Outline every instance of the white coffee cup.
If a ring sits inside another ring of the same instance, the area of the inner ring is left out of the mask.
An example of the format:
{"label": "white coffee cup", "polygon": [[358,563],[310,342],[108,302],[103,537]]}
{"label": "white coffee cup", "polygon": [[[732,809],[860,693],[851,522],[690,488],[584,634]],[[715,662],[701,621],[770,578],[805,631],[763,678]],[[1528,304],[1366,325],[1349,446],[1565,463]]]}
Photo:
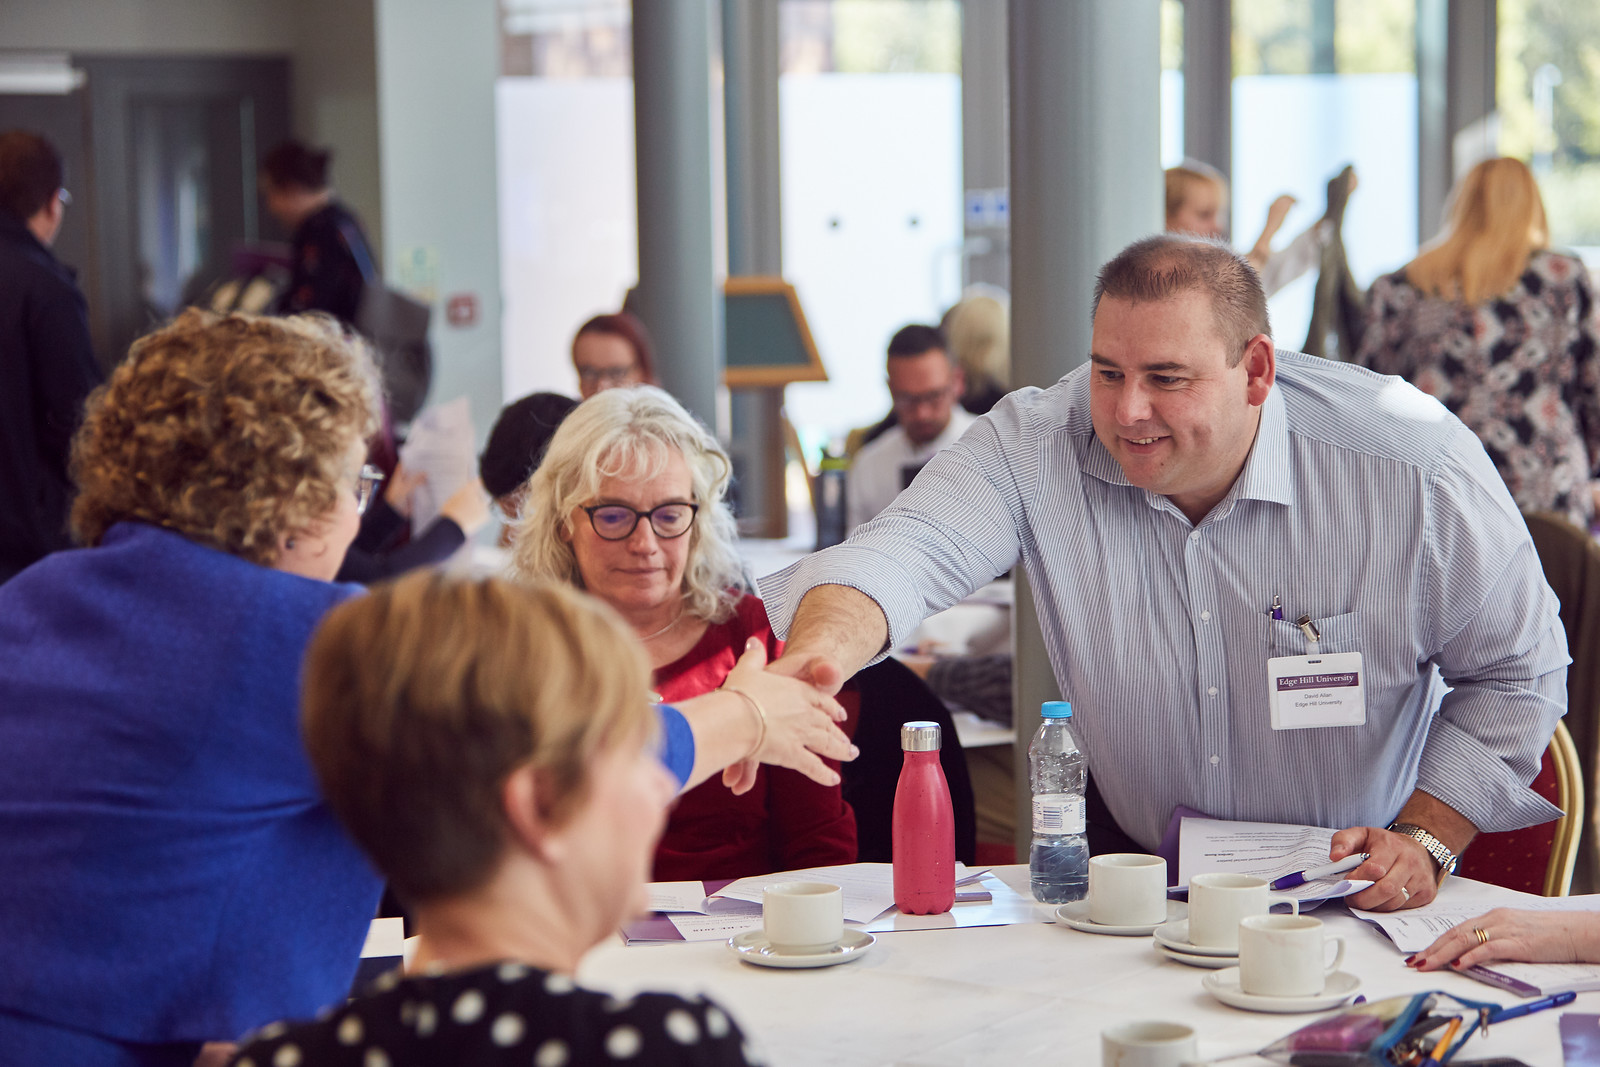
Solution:
{"label": "white coffee cup", "polygon": [[1089,917],[1095,923],[1118,926],[1141,926],[1165,922],[1167,918],[1167,865],[1162,857],[1140,854],[1104,854],[1089,859],[1087,892]]}
{"label": "white coffee cup", "polygon": [[1116,1025],[1102,1031],[1102,1067],[1175,1067],[1198,1058],[1195,1029],[1181,1023],[1157,1021],[1139,1021]]}
{"label": "white coffee cup", "polygon": [[790,954],[804,954],[826,951],[838,943],[843,934],[842,895],[840,887],[827,882],[793,881],[770,885],[763,891],[763,923],[766,936],[774,951]]}
{"label": "white coffee cup", "polygon": [[1239,923],[1244,917],[1266,914],[1273,904],[1288,903],[1293,913],[1298,915],[1298,900],[1290,896],[1271,893],[1267,880],[1254,876],[1229,873],[1208,873],[1191,876],[1188,903],[1188,927],[1190,943],[1198,947],[1217,949],[1237,949],[1239,945]]}
{"label": "white coffee cup", "polygon": [[[1239,926],[1240,989],[1250,995],[1297,997],[1320,995],[1324,990],[1327,977],[1337,971],[1344,958],[1345,942],[1343,937],[1327,937],[1321,920],[1310,916],[1290,915],[1256,915],[1241,920]],[[1327,962],[1327,945],[1331,941],[1338,947],[1331,964]]]}

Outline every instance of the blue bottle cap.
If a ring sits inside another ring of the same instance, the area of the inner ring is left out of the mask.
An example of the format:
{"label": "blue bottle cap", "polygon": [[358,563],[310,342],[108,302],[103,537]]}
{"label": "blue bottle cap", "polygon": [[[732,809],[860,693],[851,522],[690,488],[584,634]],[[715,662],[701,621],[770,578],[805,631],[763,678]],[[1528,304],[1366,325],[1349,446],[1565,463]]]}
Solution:
{"label": "blue bottle cap", "polygon": [[1043,703],[1041,707],[1042,718],[1050,719],[1063,719],[1072,717],[1072,704],[1068,701],[1049,701]]}

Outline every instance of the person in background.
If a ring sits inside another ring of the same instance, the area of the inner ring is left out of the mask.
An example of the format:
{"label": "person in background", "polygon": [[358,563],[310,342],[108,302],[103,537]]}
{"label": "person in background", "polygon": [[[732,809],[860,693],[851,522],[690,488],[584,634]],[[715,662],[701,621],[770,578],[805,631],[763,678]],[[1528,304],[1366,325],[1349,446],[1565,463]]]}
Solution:
{"label": "person in background", "polygon": [[1477,433],[1520,509],[1558,511],[1586,531],[1595,517],[1590,481],[1600,475],[1600,325],[1592,282],[1581,260],[1549,251],[1545,211],[1535,178],[1521,161],[1499,157],[1476,165],[1452,193],[1445,231],[1402,270],[1375,280],[1368,297],[1367,322],[1356,361],[1381,373],[1398,375],[1435,397]]}
{"label": "person in background", "polygon": [[528,482],[541,461],[557,428],[579,403],[561,394],[542,392],[524,397],[505,407],[492,428],[480,459],[479,470],[482,484],[493,499],[503,525],[500,540],[501,547],[510,547],[510,536],[520,517]]}
{"label": "person in background", "polygon": [[363,518],[361,529],[338,574],[338,580],[373,584],[417,568],[444,562],[490,521],[488,496],[480,479],[466,481],[440,504],[437,516],[418,534],[410,534],[415,492],[426,483],[426,475],[409,471],[401,462],[381,495]]}
{"label": "person in background", "polygon": [[957,440],[976,418],[956,403],[965,391],[965,375],[950,353],[944,337],[936,327],[912,324],[896,332],[888,345],[887,378],[896,424],[860,448],[852,460],[847,483],[847,524],[852,529],[866,522],[888,507],[936,452]]}
{"label": "person in background", "polygon": [[376,425],[376,373],[364,346],[327,317],[259,318],[191,310],[139,342],[90,402],[73,451],[74,528],[84,548],[49,555],[0,587],[0,888],[0,1047],[7,1063],[187,1066],[203,1042],[226,1040],[274,1018],[312,1011],[348,991],[381,883],[322,802],[299,738],[296,690],[304,648],[322,614],[360,589],[332,583],[374,484],[362,462]]}
{"label": "person in background", "polygon": [[942,321],[941,330],[948,342],[950,352],[963,372],[964,390],[960,400],[962,407],[973,415],[985,415],[1009,390],[1009,312],[1004,291],[988,286],[973,286],[959,303],[953,306]]}
{"label": "person in background", "polygon": [[649,663],[636,638],[616,615],[583,595],[549,584],[528,587],[497,579],[467,582],[436,574],[412,575],[334,611],[317,633],[307,657],[303,728],[312,764],[334,811],[415,914],[417,945],[408,976],[391,973],[349,1002],[333,1003],[319,1021],[265,1029],[240,1049],[235,1065],[327,1067],[638,1063],[715,1066],[746,1064],[744,1035],[721,1007],[705,999],[648,992],[620,1000],[576,986],[573,977],[585,953],[647,908],[644,882],[676,783],[653,754],[659,727],[648,705]]}
{"label": "person in background", "polygon": [[[1196,160],[1165,170],[1165,229],[1170,232],[1221,238],[1226,236],[1224,221],[1228,197],[1227,180],[1214,168]],[[1264,291],[1271,296],[1316,266],[1322,249],[1334,235],[1334,227],[1328,219],[1320,220],[1279,252],[1273,252],[1272,243],[1297,200],[1291,195],[1280,195],[1270,204],[1264,228],[1244,258],[1261,274]],[[1344,192],[1345,197],[1354,187],[1353,172],[1349,187]]]}
{"label": "person in background", "polygon": [[70,440],[80,420],[84,401],[103,376],[92,351],[86,303],[70,271],[50,252],[69,202],[60,154],[45,138],[23,131],[0,132],[0,583],[52,551],[70,547],[67,518],[72,491],[67,469]]}
{"label": "person in background", "polygon": [[579,378],[580,395],[584,401],[606,389],[658,384],[655,375],[652,343],[642,322],[629,311],[594,316],[584,323],[573,338],[572,359]]}
{"label": "person in background", "polygon": [[[561,423],[528,487],[513,545],[514,571],[528,581],[559,581],[584,589],[612,607],[626,620],[647,651],[657,693],[669,704],[722,687],[746,646],[756,642],[773,658],[781,652],[759,599],[745,591],[734,521],[725,499],[731,465],[717,440],[664,391],[648,386],[606,392],[582,403]],[[761,768],[750,791],[736,796],[715,782],[702,785],[679,798],[657,851],[653,877],[663,881],[737,877],[855,861],[855,816],[836,785],[823,785],[791,770]]]}
{"label": "person in background", "polygon": [[370,250],[358,218],[334,196],[327,174],[332,152],[312,149],[292,139],[277,146],[262,158],[258,181],[268,211],[292,234],[291,278],[276,310],[283,315],[318,310],[332,315],[347,325],[355,325],[366,277],[376,275]]}

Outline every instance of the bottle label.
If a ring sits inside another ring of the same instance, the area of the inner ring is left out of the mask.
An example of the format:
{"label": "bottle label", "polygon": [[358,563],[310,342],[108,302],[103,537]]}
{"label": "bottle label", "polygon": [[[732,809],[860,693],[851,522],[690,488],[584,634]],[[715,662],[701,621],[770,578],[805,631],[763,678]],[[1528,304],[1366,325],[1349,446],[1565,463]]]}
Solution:
{"label": "bottle label", "polygon": [[1032,796],[1034,834],[1044,836],[1057,836],[1083,833],[1085,829],[1085,802],[1082,796],[1074,794],[1040,794]]}

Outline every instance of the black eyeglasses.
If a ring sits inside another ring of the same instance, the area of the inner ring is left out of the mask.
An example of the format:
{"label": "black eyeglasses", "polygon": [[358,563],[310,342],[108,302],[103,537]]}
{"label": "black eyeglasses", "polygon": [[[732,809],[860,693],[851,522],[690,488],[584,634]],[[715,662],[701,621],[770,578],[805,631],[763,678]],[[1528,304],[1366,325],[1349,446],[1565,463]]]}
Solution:
{"label": "black eyeglasses", "polygon": [[371,464],[365,464],[358,474],[355,493],[357,504],[357,514],[361,515],[365,513],[377,488],[384,480],[385,476],[382,470]]}
{"label": "black eyeglasses", "polygon": [[659,539],[674,539],[688,532],[694,521],[699,505],[691,503],[666,503],[648,511],[640,511],[624,505],[602,505],[583,507],[596,534],[607,541],[622,541],[633,534],[640,519],[647,518],[654,533]]}

